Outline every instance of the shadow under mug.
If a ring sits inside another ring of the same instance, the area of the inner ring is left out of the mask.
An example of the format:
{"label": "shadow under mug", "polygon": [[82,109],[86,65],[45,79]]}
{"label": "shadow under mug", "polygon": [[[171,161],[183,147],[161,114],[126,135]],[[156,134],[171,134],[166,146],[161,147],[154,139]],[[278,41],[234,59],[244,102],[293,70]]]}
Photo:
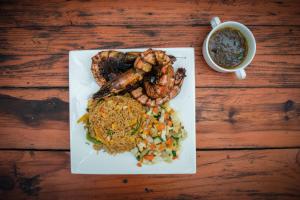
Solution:
{"label": "shadow under mug", "polygon": [[[210,22],[212,29],[204,41],[202,50],[204,58],[208,65],[216,71],[226,73],[233,72],[236,74],[237,78],[241,80],[246,78],[246,75],[245,68],[250,64],[254,57],[256,52],[256,42],[254,37],[252,33],[246,26],[242,24],[237,22],[229,21],[221,23],[220,19],[218,17],[214,17]],[[208,46],[209,41],[211,36],[217,31],[224,28],[228,28],[226,27],[230,27],[235,29],[239,31],[243,34],[246,39],[248,47],[248,51],[246,57],[240,65],[233,69],[227,69],[220,66],[215,63],[212,59],[209,53]]]}

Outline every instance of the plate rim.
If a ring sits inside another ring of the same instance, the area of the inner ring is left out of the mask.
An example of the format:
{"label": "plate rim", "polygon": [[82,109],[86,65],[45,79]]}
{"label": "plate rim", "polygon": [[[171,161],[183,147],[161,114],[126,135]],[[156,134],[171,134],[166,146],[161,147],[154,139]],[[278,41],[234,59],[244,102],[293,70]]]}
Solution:
{"label": "plate rim", "polygon": [[196,84],[195,75],[195,50],[193,47],[189,47],[159,48],[153,48],[151,49],[168,51],[169,50],[186,50],[191,51],[191,60],[188,61],[192,68],[193,75],[192,78],[192,83],[194,87],[192,88],[193,92],[193,101],[192,101],[194,109],[193,110],[193,117],[194,121],[193,126],[194,131],[193,138],[194,153],[193,165],[188,167],[184,170],[180,169],[180,170],[169,173],[164,171],[160,171],[153,173],[148,173],[143,171],[132,173],[130,171],[124,172],[115,171],[106,173],[106,171],[93,173],[86,171],[80,170],[76,170],[72,162],[72,157],[74,156],[72,153],[72,143],[73,139],[72,135],[72,126],[74,122],[71,117],[72,113],[72,104],[74,103],[71,98],[73,94],[71,88],[72,83],[71,70],[72,69],[71,65],[71,58],[73,54],[80,53],[87,51],[102,51],[106,50],[129,51],[143,51],[149,48],[136,48],[114,49],[100,49],[78,50],[73,50],[69,51],[69,70],[68,68],[69,74],[68,78],[69,80],[69,119],[70,141],[70,161],[71,166],[70,166],[72,174],[154,174],[152,175],[159,174],[195,174],[197,170],[197,164],[196,139],[197,135],[196,128],[196,93],[195,88]]}

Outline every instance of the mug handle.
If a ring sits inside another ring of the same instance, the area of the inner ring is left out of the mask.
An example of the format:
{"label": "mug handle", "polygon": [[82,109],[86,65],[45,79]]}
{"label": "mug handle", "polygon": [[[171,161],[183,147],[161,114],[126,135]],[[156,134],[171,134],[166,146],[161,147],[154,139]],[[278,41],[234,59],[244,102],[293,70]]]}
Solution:
{"label": "mug handle", "polygon": [[236,77],[240,80],[242,80],[246,78],[246,73],[244,69],[240,69],[236,71],[235,72]]}
{"label": "mug handle", "polygon": [[213,17],[210,22],[212,28],[214,28],[220,24],[221,22],[219,18],[220,17]]}

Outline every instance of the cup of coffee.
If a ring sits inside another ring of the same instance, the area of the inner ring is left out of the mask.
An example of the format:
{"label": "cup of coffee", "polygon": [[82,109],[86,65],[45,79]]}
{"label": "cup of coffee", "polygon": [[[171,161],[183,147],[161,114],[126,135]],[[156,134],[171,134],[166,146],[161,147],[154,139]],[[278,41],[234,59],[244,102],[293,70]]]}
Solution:
{"label": "cup of coffee", "polygon": [[203,44],[203,48],[202,49],[204,58],[208,65],[215,70],[219,72],[227,73],[231,72],[235,73],[238,79],[245,79],[246,75],[245,68],[250,64],[254,57],[256,52],[256,42],[254,37],[252,33],[246,26],[242,24],[237,22],[229,21],[221,23],[220,19],[218,17],[214,17],[211,21],[212,30],[211,31],[206,38]]}

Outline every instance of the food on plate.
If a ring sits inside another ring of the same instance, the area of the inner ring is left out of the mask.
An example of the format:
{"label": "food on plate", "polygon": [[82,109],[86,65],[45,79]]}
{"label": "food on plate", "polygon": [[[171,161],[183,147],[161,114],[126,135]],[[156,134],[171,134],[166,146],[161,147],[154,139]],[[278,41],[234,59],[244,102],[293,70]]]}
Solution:
{"label": "food on plate", "polygon": [[186,132],[175,112],[173,109],[166,105],[162,106],[152,107],[147,107],[147,112],[145,115],[145,120],[142,126],[141,132],[138,136],[142,138],[135,148],[131,151],[134,155],[138,161],[138,166],[141,166],[143,164],[153,164],[158,162],[162,160],[168,162],[170,162],[178,158],[181,142],[186,136]]}
{"label": "food on plate", "polygon": [[[117,57],[121,55],[126,61],[126,55],[129,55],[131,62],[135,59],[133,67],[124,72],[119,74],[109,81],[107,82],[103,75],[99,75],[99,70],[102,69],[99,65],[92,64],[92,69],[97,68],[93,73],[95,78],[98,79],[99,85],[102,86],[98,92],[93,95],[94,99],[98,99],[128,90],[133,95],[131,96],[144,105],[151,106],[160,105],[175,97],[179,92],[185,76],[185,68],[179,68],[175,74],[172,64],[175,60],[175,58],[167,55],[164,51],[148,49],[140,54],[136,52],[131,54],[118,54],[118,52],[104,52],[104,57],[100,51],[96,60],[101,60],[101,57],[108,58],[111,54],[111,57]],[[93,59],[95,60],[95,55]]]}
{"label": "food on plate", "polygon": [[131,91],[131,95],[141,103],[144,105],[151,106],[161,105],[162,104],[177,96],[179,94],[185,75],[185,69],[181,68],[179,68],[174,77],[174,72],[172,67],[170,65],[168,66],[164,66],[167,68],[162,68],[160,72],[155,73],[156,79],[153,84],[151,81],[145,81],[144,84],[144,88],[142,87],[138,87],[138,88]]}
{"label": "food on plate", "polygon": [[112,97],[105,98],[100,101],[90,100],[88,106],[88,112],[83,116],[79,120],[79,122],[83,122],[87,131],[87,138],[93,142],[96,149],[103,149],[109,153],[113,154],[128,151],[132,149],[137,145],[139,138],[138,134],[141,128],[141,126],[144,120],[144,116],[145,110],[143,106],[135,100],[129,97],[123,96],[110,96]]}
{"label": "food on plate", "polygon": [[117,51],[110,50],[108,51],[102,51],[92,57],[92,63],[91,70],[95,80],[98,84],[100,87],[106,83],[107,81],[111,81],[112,80],[122,73],[133,67],[134,62],[137,57],[140,53],[138,52],[129,52],[125,53]]}
{"label": "food on plate", "polygon": [[232,69],[236,67],[242,63],[247,55],[248,49],[247,41],[245,37],[240,31],[233,28],[223,28],[223,29],[216,31],[211,37],[208,45],[209,53],[212,59],[215,63],[221,67],[228,69]]}
{"label": "food on plate", "polygon": [[178,158],[181,142],[186,136],[186,132],[175,112],[167,103],[179,93],[185,77],[186,72],[184,68],[178,68],[175,74],[172,64],[176,61],[175,57],[167,55],[164,51],[149,49],[143,52],[130,52],[124,53],[116,51],[102,51],[93,57],[91,70],[96,81],[101,88],[89,99],[87,112],[77,121],[85,125],[87,140],[91,141],[96,150],[103,150],[111,154],[123,153],[131,151],[138,161],[138,166],[145,164],[153,164],[159,161],[171,162],[173,160]]}

